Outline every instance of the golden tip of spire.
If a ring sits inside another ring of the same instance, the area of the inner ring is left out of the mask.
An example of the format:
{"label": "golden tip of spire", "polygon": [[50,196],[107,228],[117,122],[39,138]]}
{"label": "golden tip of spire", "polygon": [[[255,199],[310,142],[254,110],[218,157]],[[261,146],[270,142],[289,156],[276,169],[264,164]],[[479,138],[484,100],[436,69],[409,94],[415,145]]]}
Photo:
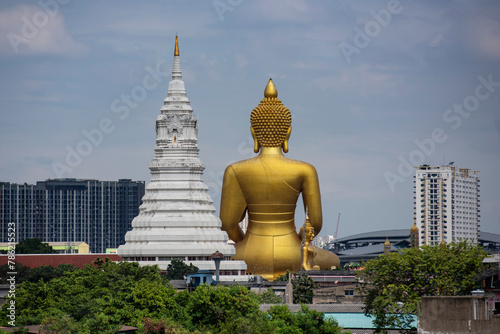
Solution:
{"label": "golden tip of spire", "polygon": [[272,97],[277,98],[278,94],[276,87],[273,82],[271,78],[270,78],[268,83],[266,87],[264,92],[264,96],[265,98],[269,98]]}
{"label": "golden tip of spire", "polygon": [[174,56],[179,56],[179,50],[178,41],[178,37],[176,34],[175,45]]}

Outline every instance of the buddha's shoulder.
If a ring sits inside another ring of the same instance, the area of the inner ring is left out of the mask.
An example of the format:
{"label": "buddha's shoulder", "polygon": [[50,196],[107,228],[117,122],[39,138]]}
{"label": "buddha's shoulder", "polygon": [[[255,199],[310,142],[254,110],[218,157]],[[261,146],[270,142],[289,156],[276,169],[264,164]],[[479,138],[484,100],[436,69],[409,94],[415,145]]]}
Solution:
{"label": "buddha's shoulder", "polygon": [[227,168],[231,168],[235,169],[239,168],[243,168],[246,166],[254,165],[255,164],[260,163],[260,161],[259,157],[254,157],[252,158],[251,158],[235,162],[230,164]]}
{"label": "buddha's shoulder", "polygon": [[315,167],[311,164],[303,161],[285,158],[287,161],[289,165],[293,166],[294,169],[298,172],[304,175],[312,175],[317,174]]}
{"label": "buddha's shoulder", "polygon": [[292,164],[305,168],[310,168],[314,169],[314,166],[306,162],[299,160],[291,159],[284,156],[282,156],[281,160],[282,160],[286,163]]}
{"label": "buddha's shoulder", "polygon": [[294,165],[294,168],[305,170],[315,171],[314,166],[306,162],[299,160],[291,159],[281,155],[279,156],[271,157],[270,160],[264,159],[262,157],[258,156],[251,158],[232,163],[228,167],[236,170],[241,169],[251,168],[257,164],[261,164],[267,161],[272,164],[278,163],[279,164]]}

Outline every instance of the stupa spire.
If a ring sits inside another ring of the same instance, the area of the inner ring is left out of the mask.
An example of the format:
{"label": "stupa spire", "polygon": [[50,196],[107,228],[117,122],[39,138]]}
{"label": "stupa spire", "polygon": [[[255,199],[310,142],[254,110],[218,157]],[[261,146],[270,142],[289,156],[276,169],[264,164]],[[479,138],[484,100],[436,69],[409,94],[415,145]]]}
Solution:
{"label": "stupa spire", "polygon": [[192,107],[190,106],[190,102],[186,94],[185,85],[182,79],[182,74],[180,62],[178,38],[176,35],[173,64],[172,75],[172,79],[169,83],[168,89],[167,96],[164,101],[164,105],[161,109],[162,114],[171,113],[186,113],[184,112],[192,113]]}
{"label": "stupa spire", "polygon": [[176,36],[174,51],[173,69],[172,72],[172,79],[174,80],[179,79],[177,80],[182,80],[182,73],[180,63],[180,56],[178,40],[178,36]]}
{"label": "stupa spire", "polygon": [[178,40],[178,36],[176,35],[175,43],[174,56],[178,56],[180,55],[179,52]]}

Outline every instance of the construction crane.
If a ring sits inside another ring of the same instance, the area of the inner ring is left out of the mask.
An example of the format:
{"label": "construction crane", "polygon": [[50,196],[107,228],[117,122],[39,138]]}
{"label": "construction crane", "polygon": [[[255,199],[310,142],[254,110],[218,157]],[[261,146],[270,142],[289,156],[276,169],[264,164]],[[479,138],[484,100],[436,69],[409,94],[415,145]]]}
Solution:
{"label": "construction crane", "polygon": [[337,240],[338,229],[339,227],[340,217],[341,213],[338,214],[338,219],[337,223],[336,230],[334,237],[334,240]]}

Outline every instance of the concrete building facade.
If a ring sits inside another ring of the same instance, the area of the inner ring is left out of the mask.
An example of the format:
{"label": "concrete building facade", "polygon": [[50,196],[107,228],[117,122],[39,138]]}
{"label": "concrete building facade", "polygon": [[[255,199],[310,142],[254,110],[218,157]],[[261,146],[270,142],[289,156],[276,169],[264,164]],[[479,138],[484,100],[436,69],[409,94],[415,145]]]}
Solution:
{"label": "concrete building facade", "polygon": [[479,188],[479,172],[464,168],[458,168],[450,164],[445,166],[435,166],[423,165],[416,168],[416,174],[414,178],[414,214],[416,222],[416,226],[419,230],[419,245],[436,245],[442,243],[447,244],[461,240],[465,240],[470,243],[477,243],[479,234],[480,211]]}
{"label": "concrete building facade", "polygon": [[499,333],[500,325],[500,315],[493,312],[494,310],[490,308],[488,300],[489,298],[485,296],[423,296],[421,302],[421,310],[418,319],[418,334],[462,334],[471,333],[494,334]]}

